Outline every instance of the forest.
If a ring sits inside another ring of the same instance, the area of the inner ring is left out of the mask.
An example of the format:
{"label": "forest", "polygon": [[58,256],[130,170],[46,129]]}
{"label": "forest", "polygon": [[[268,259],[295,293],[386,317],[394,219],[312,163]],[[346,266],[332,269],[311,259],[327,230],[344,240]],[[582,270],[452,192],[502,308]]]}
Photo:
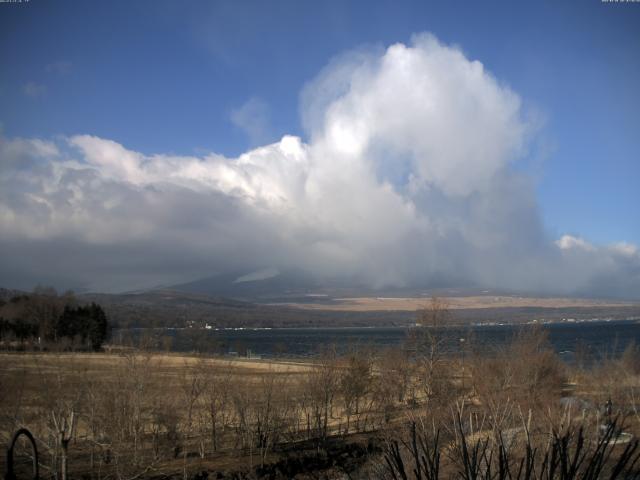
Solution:
{"label": "forest", "polygon": [[53,288],[35,288],[34,293],[11,296],[7,301],[0,300],[0,344],[5,348],[24,348],[29,347],[43,349],[89,349],[98,351],[109,336],[110,326],[107,316],[101,306],[95,303],[80,304],[71,291],[59,296]]}

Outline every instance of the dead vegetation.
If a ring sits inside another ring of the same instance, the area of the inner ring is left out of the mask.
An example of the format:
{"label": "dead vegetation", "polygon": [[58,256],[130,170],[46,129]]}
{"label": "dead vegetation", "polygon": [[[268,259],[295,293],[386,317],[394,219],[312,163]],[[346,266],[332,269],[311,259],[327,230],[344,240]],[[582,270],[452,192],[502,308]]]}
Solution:
{"label": "dead vegetation", "polygon": [[[144,350],[123,350],[118,353],[8,353],[0,355],[0,433],[3,444],[22,425],[33,431],[40,453],[40,471],[43,478],[79,478],[131,480],[144,477],[204,478],[202,472],[231,472],[239,478],[322,478],[303,475],[339,474],[356,478],[599,478],[578,475],[592,460],[602,463],[595,472],[612,472],[620,458],[627,458],[621,472],[632,474],[636,450],[617,444],[622,430],[632,436],[640,432],[640,349],[631,344],[621,357],[595,362],[588,359],[572,368],[559,361],[541,329],[522,331],[509,345],[494,348],[476,344],[471,337],[465,339],[464,356],[444,350],[451,343],[440,325],[446,321],[447,305],[434,299],[421,313],[420,321],[425,327],[416,329],[404,348],[381,351],[359,350],[340,356],[329,348],[310,363],[251,361],[165,354]],[[566,474],[561,459],[582,459],[574,474]],[[551,459],[559,462],[551,476]],[[522,476],[533,467],[536,475]]]}

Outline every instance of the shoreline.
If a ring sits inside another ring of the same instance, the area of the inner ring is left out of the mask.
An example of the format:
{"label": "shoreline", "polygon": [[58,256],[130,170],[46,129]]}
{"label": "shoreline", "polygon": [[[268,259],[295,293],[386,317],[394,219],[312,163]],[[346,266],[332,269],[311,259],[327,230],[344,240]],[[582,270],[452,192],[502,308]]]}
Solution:
{"label": "shoreline", "polygon": [[[202,331],[219,332],[266,331],[283,331],[290,330],[294,331],[343,330],[398,330],[414,328],[433,328],[427,325],[420,325],[416,323],[409,323],[405,325],[356,325],[336,326],[332,325],[322,326],[301,326],[279,327],[224,327],[216,328],[194,327],[134,327],[114,328],[113,331],[130,331],[134,330],[159,331]],[[516,322],[469,322],[441,325],[436,328],[449,329],[476,327],[507,327],[530,326],[565,325],[612,323],[640,323],[640,316],[633,316],[628,318],[604,318],[576,319],[572,318],[557,320],[536,320]]]}

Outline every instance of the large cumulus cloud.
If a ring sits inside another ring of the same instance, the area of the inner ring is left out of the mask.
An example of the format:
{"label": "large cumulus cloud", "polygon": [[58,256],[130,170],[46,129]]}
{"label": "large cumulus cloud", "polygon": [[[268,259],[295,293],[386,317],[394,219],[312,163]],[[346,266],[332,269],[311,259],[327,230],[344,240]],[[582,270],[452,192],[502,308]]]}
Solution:
{"label": "large cumulus cloud", "polygon": [[640,293],[640,254],[634,245],[594,246],[576,237],[549,238],[540,219],[531,180],[512,166],[526,155],[536,127],[523,108],[519,96],[494,78],[479,61],[471,61],[457,48],[443,45],[427,34],[415,36],[409,45],[397,44],[376,52],[352,52],[334,60],[302,91],[301,108],[307,139],[290,136],[230,159],[214,153],[197,157],[139,153],[109,139],[84,134],[55,140],[5,138],[0,142],[0,282],[9,285],[39,281],[114,290],[174,283],[222,272],[298,268],[320,278],[348,277],[375,286],[425,285],[442,282],[521,289],[549,293],[582,293],[630,296]]}

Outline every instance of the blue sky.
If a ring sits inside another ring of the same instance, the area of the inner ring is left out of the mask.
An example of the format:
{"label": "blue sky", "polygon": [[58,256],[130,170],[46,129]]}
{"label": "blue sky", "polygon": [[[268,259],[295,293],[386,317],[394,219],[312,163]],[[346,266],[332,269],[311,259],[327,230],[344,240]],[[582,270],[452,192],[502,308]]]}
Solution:
{"label": "blue sky", "polygon": [[541,124],[524,157],[514,166],[532,178],[545,231],[552,239],[568,233],[598,245],[621,241],[640,244],[640,3],[602,3],[598,0],[534,2],[462,2],[283,1],[269,2],[217,1],[58,2],[33,0],[18,4],[0,4],[0,119],[3,137],[50,139],[84,134],[112,140],[131,150],[148,154],[202,155],[212,151],[232,158],[252,147],[278,141],[285,133],[310,139],[301,122],[300,92],[336,56],[355,49],[381,50],[396,42],[409,43],[413,33],[430,32],[443,44],[460,48],[469,60],[479,60],[498,82],[512,89]]}

